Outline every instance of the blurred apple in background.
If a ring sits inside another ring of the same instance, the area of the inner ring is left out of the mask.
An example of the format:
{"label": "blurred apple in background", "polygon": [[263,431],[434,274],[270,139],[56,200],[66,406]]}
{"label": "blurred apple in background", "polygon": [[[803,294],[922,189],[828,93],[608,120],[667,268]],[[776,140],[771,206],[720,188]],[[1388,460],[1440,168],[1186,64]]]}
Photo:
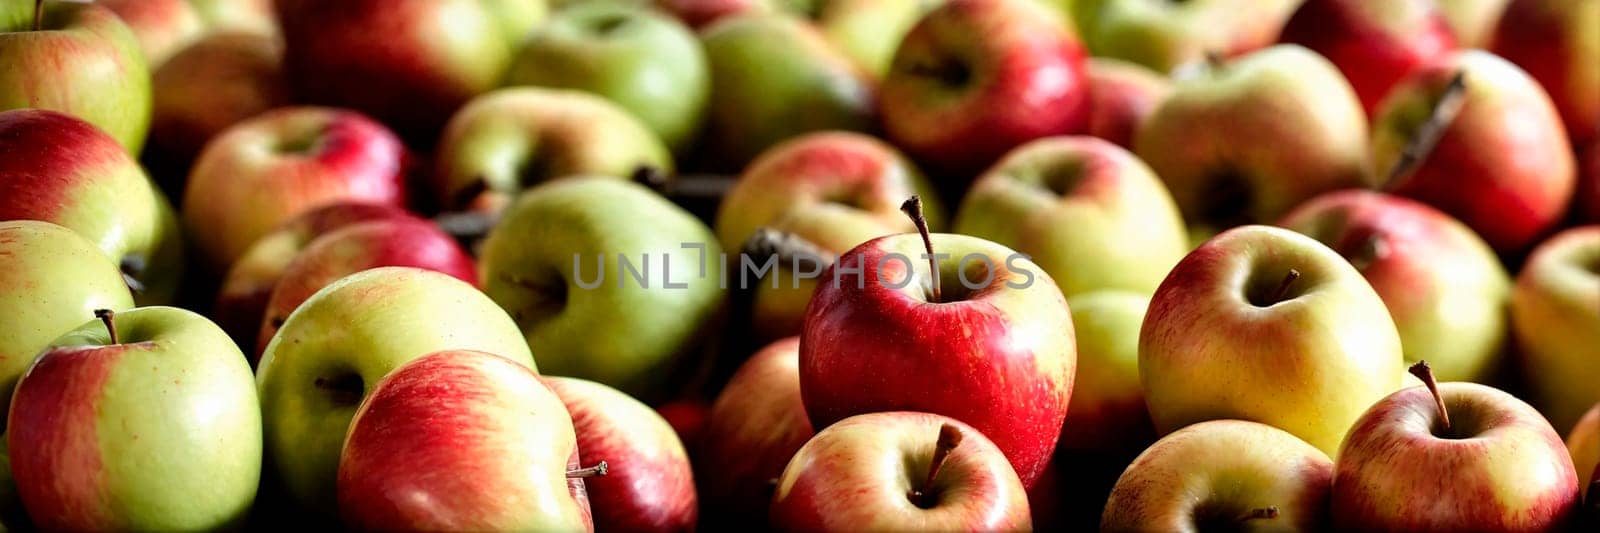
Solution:
{"label": "blurred apple in background", "polygon": [[1093,55],[1132,61],[1163,73],[1170,73],[1176,68],[1203,61],[1206,54],[1239,55],[1270,45],[1277,40],[1281,28],[1301,0],[1204,0],[1175,2],[1144,0],[1077,0],[1071,8],[1080,31]]}
{"label": "blurred apple in background", "polygon": [[1282,29],[1281,41],[1304,46],[1328,58],[1345,76],[1359,97],[1366,112],[1371,116],[1391,87],[1420,65],[1447,54],[1456,48],[1455,38],[1434,0],[1305,0]]}
{"label": "blurred apple in background", "polygon": [[696,448],[707,425],[711,407],[710,402],[697,395],[668,401],[654,407],[655,412],[671,427],[684,447],[691,452]]}
{"label": "blurred apple in background", "polygon": [[1324,452],[1284,431],[1268,425],[1240,420],[1215,420],[1192,425],[1164,437],[1139,455],[1118,481],[1105,507],[1100,527],[1104,531],[1306,531],[1320,530],[1328,519],[1327,504],[1335,465]]}
{"label": "blurred apple in background", "polygon": [[1504,10],[1488,49],[1523,68],[1546,89],[1559,113],[1574,144],[1581,146],[1600,139],[1600,81],[1600,0],[1512,0]]}
{"label": "blurred apple in background", "polygon": [[26,219],[46,221],[64,226],[91,240],[121,268],[138,303],[149,306],[173,302],[185,269],[183,243],[176,216],[166,198],[159,192],[136,161],[114,139],[88,122],[54,111],[27,109],[0,112],[0,220]]}
{"label": "blurred apple in background", "polygon": [[1600,140],[1596,140],[1581,155],[1579,162],[1581,166],[1575,204],[1574,215],[1580,224],[1600,224]]}
{"label": "blurred apple in background", "polygon": [[145,153],[155,178],[171,196],[181,197],[190,166],[209,140],[232,125],[288,103],[288,90],[281,71],[281,46],[273,38],[251,33],[214,33],[178,51],[153,74],[154,108],[149,145]]}
{"label": "blurred apple in background", "polygon": [[1487,48],[1491,43],[1499,19],[1509,0],[1434,0],[1449,24],[1461,48]]}
{"label": "blurred apple in background", "polygon": [[1439,379],[1451,381],[1484,381],[1494,378],[1507,340],[1507,313],[1512,281],[1491,248],[1464,225],[1449,216],[1423,204],[1384,193],[1351,190],[1331,193],[1314,198],[1286,216],[1279,224],[1316,239],[1346,258],[1366,279],[1383,300],[1399,332],[1406,363],[1428,360]]}
{"label": "blurred apple in background", "polygon": [[875,79],[880,79],[888,73],[894,54],[904,37],[926,12],[941,4],[945,0],[804,0],[793,2],[801,11],[810,17],[828,41],[853,60]]}
{"label": "blurred apple in background", "polygon": [[58,111],[78,117],[105,131],[131,153],[137,154],[143,146],[151,117],[150,69],[139,48],[137,37],[112,11],[103,6],[78,2],[45,1],[41,27],[34,28],[35,1],[9,0],[0,9],[0,64],[7,67],[0,70],[0,109],[36,108]]}
{"label": "blurred apple in background", "polygon": [[646,126],[623,109],[599,96],[577,91],[521,87],[499,90],[476,98],[452,117],[435,154],[436,168],[432,184],[435,200],[443,209],[497,212],[513,201],[521,190],[549,180],[577,175],[596,175],[626,178],[645,165],[670,174],[674,165],[670,151]]}
{"label": "blurred apple in background", "polygon": [[113,11],[136,36],[147,65],[153,70],[158,68],[172,55],[203,35],[205,31],[205,24],[199,13],[188,0],[98,0],[97,3]]}
{"label": "blurred apple in background", "polygon": [[1578,476],[1578,486],[1583,495],[1587,498],[1594,473],[1600,463],[1600,402],[1587,411],[1571,429],[1565,441],[1566,446]]}
{"label": "blurred apple in background", "polygon": [[1347,430],[1369,405],[1400,387],[1403,373],[1401,341],[1384,303],[1360,273],[1334,251],[1308,237],[1283,229],[1264,226],[1246,226],[1220,234],[1185,257],[1155,292],[1140,333],[1139,366],[1144,395],[1157,429],[1162,435],[1201,421],[1233,418],[1261,422],[1283,429],[1329,454],[1336,454]]}
{"label": "blurred apple in background", "polygon": [[214,271],[223,272],[259,238],[303,212],[335,202],[358,201],[405,206],[406,199],[405,168],[408,156],[399,139],[383,126],[357,113],[329,108],[289,107],[268,112],[230,127],[208,143],[194,165],[186,185],[183,207],[184,221],[205,264]]}
{"label": "blurred apple in background", "polygon": [[1090,102],[1088,135],[1101,138],[1131,150],[1135,133],[1157,105],[1172,92],[1172,82],[1167,77],[1137,64],[1109,58],[1089,58],[1085,71],[1090,87]]}
{"label": "blurred apple in background", "polygon": [[768,13],[776,10],[778,0],[654,0],[655,7],[665,12],[672,14],[694,28],[701,29],[723,18],[744,13]]}
{"label": "blurred apple in background", "polygon": [[1142,449],[1155,440],[1154,430],[1142,391],[1139,375],[1139,334],[1149,302],[1149,297],[1137,292],[1106,290],[1084,293],[1068,298],[1076,340],[1078,366],[1073,393],[1058,445],[1058,450],[1108,452]]}
{"label": "blurred apple in background", "polygon": [[1566,230],[1540,245],[1529,258],[1518,277],[1511,299],[1512,329],[1520,346],[1524,372],[1530,384],[1531,399],[1559,430],[1569,430],[1584,412],[1600,400],[1600,366],[1595,363],[1600,357],[1600,304],[1596,301],[1600,290],[1600,224]]}
{"label": "blurred apple in background", "polygon": [[799,337],[790,337],[775,341],[748,358],[733,375],[713,404],[701,439],[694,451],[697,485],[702,506],[701,528],[706,530],[743,524],[766,524],[769,504],[776,480],[794,455],[814,434],[801,398],[798,365]]}
{"label": "blurred apple in background", "polygon": [[593,530],[581,481],[570,489],[566,473],[577,468],[579,453],[573,422],[561,401],[522,361],[513,361],[494,354],[463,350],[430,353],[403,365],[373,385],[371,394],[354,415],[338,464],[338,506],[346,524],[355,529],[392,531],[497,530]]}
{"label": "blurred apple in background", "polygon": [[1179,211],[1158,177],[1133,154],[1107,141],[1089,137],[1054,137],[1031,141],[1010,152],[976,180],[964,198],[953,231],[993,241],[1032,256],[1067,297],[1100,289],[1117,289],[1149,294],[1155,290],[1167,273],[1189,250],[1188,239]]}
{"label": "blurred apple in background", "polygon": [[278,37],[277,19],[273,11],[274,0],[187,0],[214,32],[242,31],[270,37]]}
{"label": "blurred apple in background", "polygon": [[1387,188],[1397,194],[1419,200],[1458,218],[1502,254],[1522,254],[1561,220],[1573,195],[1575,170],[1571,145],[1550,99],[1534,80],[1510,62],[1483,51],[1461,51],[1426,64],[1394,88],[1374,118],[1372,139],[1375,169],[1392,169],[1459,72],[1465,87],[1459,110],[1429,153],[1424,154],[1414,170],[1395,177]]}

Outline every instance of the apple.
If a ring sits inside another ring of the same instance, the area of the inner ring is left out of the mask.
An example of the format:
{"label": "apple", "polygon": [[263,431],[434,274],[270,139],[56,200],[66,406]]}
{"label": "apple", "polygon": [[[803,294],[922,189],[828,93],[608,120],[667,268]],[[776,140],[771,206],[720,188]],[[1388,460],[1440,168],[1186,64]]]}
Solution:
{"label": "apple", "polygon": [[796,453],[779,478],[770,508],[773,528],[784,531],[902,531],[925,530],[1017,531],[1032,529],[1026,491],[1001,449],[977,429],[952,418],[922,412],[894,411],[864,414],[847,418],[819,432]]}
{"label": "apple", "polygon": [[154,108],[147,159],[156,159],[166,167],[155,173],[164,188],[179,197],[183,190],[182,180],[188,175],[189,167],[208,141],[229,127],[266,111],[289,104],[288,90],[281,71],[281,45],[271,37],[245,32],[213,33],[178,51],[153,73]]}
{"label": "apple", "polygon": [[[931,184],[914,165],[889,144],[864,134],[834,131],[806,134],[781,143],[764,152],[748,165],[718,206],[715,227],[722,250],[750,252],[745,245],[763,228],[784,232],[815,246],[821,265],[808,265],[797,257],[778,258],[771,279],[745,279],[741,270],[738,284],[754,292],[752,325],[757,339],[769,340],[798,334],[823,265],[864,241],[887,234],[915,231],[915,227],[898,208],[911,194],[925,198],[929,228],[943,230],[945,217]],[[749,259],[759,265],[765,259],[754,255]]]}
{"label": "apple", "polygon": [[1090,102],[1083,47],[1069,28],[1046,7],[1027,0],[951,0],[929,13],[909,32],[897,50],[882,89],[883,124],[890,138],[920,160],[927,161],[942,173],[960,176],[976,173],[1014,147],[1040,137],[1078,133],[1087,130]]}
{"label": "apple", "polygon": [[703,149],[716,165],[737,170],[761,152],[783,140],[809,132],[825,130],[871,131],[875,125],[874,90],[864,71],[827,41],[820,31],[801,18],[784,14],[751,14],[728,17],[700,32],[711,74],[711,94]]}
{"label": "apple", "polygon": [[[0,65],[7,66],[0,70],[0,110],[27,108],[47,109],[74,115],[105,131],[131,153],[138,153],[143,145],[151,117],[150,72],[135,35],[111,10],[99,5],[79,3],[9,0],[0,9]],[[45,6],[42,16],[35,17],[35,3]]]}
{"label": "apple", "polygon": [[1190,424],[1216,419],[1243,419],[1281,428],[1333,456],[1349,428],[1368,406],[1400,387],[1403,370],[1400,338],[1382,299],[1354,267],[1332,250],[1309,237],[1273,226],[1247,226],[1224,232],[1193,251],[1177,265],[1153,295],[1140,333],[1139,356],[1140,378],[1149,411],[1159,434],[1165,435]]}
{"label": "apple", "polygon": [[527,346],[511,319],[473,286],[442,273],[406,267],[381,267],[346,276],[320,290],[291,314],[260,358],[257,375],[265,433],[266,467],[274,471],[287,495],[302,509],[331,517],[341,446],[360,401],[382,377],[409,360],[440,350],[474,350],[498,354],[528,368],[536,368]]}
{"label": "apple", "polygon": [[1103,531],[1310,531],[1322,529],[1328,519],[1326,502],[1332,487],[1334,464],[1324,452],[1289,433],[1269,425],[1241,420],[1214,420],[1191,425],[1162,438],[1139,455],[1117,481],[1106,503],[1100,526]]}
{"label": "apple", "polygon": [[547,373],[595,380],[648,400],[659,396],[672,374],[713,332],[725,305],[726,291],[720,280],[721,265],[713,263],[721,253],[709,229],[687,212],[638,184],[604,177],[576,177],[545,183],[526,192],[507,211],[482,244],[479,278],[487,295],[512,315],[530,347],[536,347],[540,368]]}
{"label": "apple", "polygon": [[1086,63],[1085,73],[1089,82],[1090,101],[1087,134],[1104,139],[1131,150],[1135,133],[1156,106],[1171,93],[1173,84],[1168,78],[1140,65],[1110,58],[1090,58]]}
{"label": "apple", "polygon": [[117,313],[102,308],[89,316],[100,316],[49,343],[19,381],[12,399],[6,436],[10,470],[29,516],[40,530],[210,530],[242,527],[256,495],[261,472],[262,422],[250,368],[225,332],[198,314],[172,307],[148,307]]}
{"label": "apple", "polygon": [[[1004,452],[1025,487],[1030,486],[1041,474],[1055,448],[1071,395],[1076,363],[1073,329],[1069,310],[1060,290],[1040,266],[1006,247],[979,238],[954,234],[927,234],[925,224],[918,223],[921,234],[900,234],[876,238],[852,249],[826,270],[808,308],[800,340],[800,383],[806,411],[814,427],[823,428],[853,415],[891,410],[915,410],[952,417],[982,431]],[[911,198],[905,206],[920,221],[918,198]]]}
{"label": "apple", "polygon": [[692,451],[697,447],[701,435],[706,427],[711,406],[708,400],[695,396],[665,402],[654,407],[655,412],[673,429],[683,447]]}
{"label": "apple", "polygon": [[1203,61],[1207,54],[1241,55],[1270,45],[1276,41],[1283,25],[1299,4],[1301,0],[1211,0],[1168,2],[1145,0],[1077,0],[1071,8],[1078,26],[1090,51],[1095,55],[1131,61],[1164,73]]}
{"label": "apple", "polygon": [[1502,254],[1521,253],[1560,222],[1573,194],[1575,179],[1574,157],[1562,123],[1544,90],[1522,70],[1505,60],[1484,51],[1463,51],[1427,63],[1395,87],[1380,108],[1373,122],[1372,144],[1376,169],[1398,167],[1405,151],[1459,74],[1462,87],[1458,112],[1444,128],[1430,152],[1421,155],[1414,168],[1392,178],[1387,190],[1427,203],[1463,221]]}
{"label": "apple", "polygon": [[1574,215],[1580,224],[1600,224],[1600,140],[1595,140],[1582,155],[1581,162],[1582,166],[1575,203]]}
{"label": "apple", "polygon": [[1573,464],[1556,432],[1531,406],[1500,390],[1473,383],[1436,383],[1423,361],[1411,368],[1427,386],[1402,389],[1374,404],[1351,429],[1337,460],[1330,506],[1334,527],[1346,531],[1562,531],[1576,516],[1579,490]]}
{"label": "apple", "polygon": [[1378,192],[1351,190],[1330,193],[1314,198],[1287,215],[1279,224],[1314,238],[1342,255],[1363,275],[1384,302],[1399,331],[1405,362],[1429,361],[1440,379],[1455,381],[1482,381],[1494,377],[1507,339],[1506,311],[1511,291],[1511,279],[1490,247],[1465,225],[1443,213],[1418,202]]}
{"label": "apple", "polygon": [[1583,495],[1587,498],[1595,470],[1600,463],[1600,402],[1586,412],[1571,429],[1566,439],[1565,444],[1578,476],[1578,486]]}
{"label": "apple", "polygon": [[498,1],[460,0],[276,0],[275,6],[285,45],[284,66],[299,102],[356,109],[385,123],[419,145],[428,145],[452,113],[474,96],[499,86],[521,40],[546,17],[544,0]]}
{"label": "apple", "polygon": [[827,40],[843,53],[851,58],[875,79],[880,79],[888,73],[897,48],[911,28],[930,10],[940,4],[943,0],[801,0],[801,12],[808,15]]}
{"label": "apple", "polygon": [[815,434],[801,398],[799,374],[799,337],[787,337],[767,345],[742,363],[714,401],[698,446],[694,451],[697,487],[705,512],[701,512],[702,523],[707,530],[741,524],[766,524],[773,485],[796,452]]}
{"label": "apple", "polygon": [[435,159],[436,169],[432,186],[436,198],[446,210],[496,212],[515,199],[520,190],[553,179],[577,175],[603,175],[626,179],[642,166],[670,172],[674,166],[671,151],[645,125],[622,108],[598,96],[578,91],[520,87],[499,90],[477,97],[452,117],[442,136]]}
{"label": "apple", "polygon": [[196,161],[186,184],[183,208],[184,221],[205,263],[214,271],[223,272],[259,238],[303,212],[335,202],[362,201],[400,206],[406,202],[405,169],[407,154],[399,139],[385,127],[357,113],[329,108],[292,107],[273,110],[230,127],[211,140]]}
{"label": "apple", "polygon": [[1498,22],[1509,0],[1436,0],[1437,5],[1445,17],[1462,48],[1487,48],[1491,43]]}
{"label": "apple", "polygon": [[29,219],[51,222],[71,229],[93,242],[121,268],[135,293],[136,302],[147,305],[170,303],[174,298],[184,271],[184,251],[177,219],[165,197],[155,187],[138,164],[115,139],[89,123],[67,114],[37,109],[0,111],[0,220]]}
{"label": "apple", "polygon": [[1305,0],[1282,28],[1281,42],[1302,45],[1326,57],[1343,73],[1360,99],[1370,117],[1392,86],[1421,65],[1451,53],[1456,47],[1456,40],[1438,6],[1431,0]]}
{"label": "apple", "polygon": [[1135,151],[1166,183],[1191,228],[1205,235],[1243,224],[1273,221],[1301,202],[1325,191],[1376,185],[1369,166],[1367,121],[1355,93],[1334,65],[1310,50],[1294,45],[1278,45],[1229,61],[1198,66],[1193,77],[1179,82],[1171,95],[1153,110],[1135,136]]}
{"label": "apple", "polygon": [[1600,354],[1600,306],[1595,305],[1595,294],[1600,291],[1600,226],[1591,225],[1569,229],[1547,240],[1536,249],[1524,265],[1511,294],[1511,324],[1520,348],[1522,366],[1529,381],[1532,402],[1547,416],[1554,427],[1566,429],[1572,427],[1582,414],[1600,399],[1600,390],[1593,385],[1600,381],[1600,368],[1593,363]]}
{"label": "apple", "polygon": [[1189,251],[1188,236],[1173,199],[1154,172],[1134,155],[1108,141],[1090,137],[1072,136],[1037,139],[1014,149],[978,178],[964,197],[954,225],[954,232],[991,240],[1031,256],[1068,297],[1095,290],[1116,289],[1152,293],[1172,267]]}
{"label": "apple", "polygon": [[656,8],[675,16],[694,28],[702,29],[721,19],[742,13],[767,13],[777,10],[778,0],[653,0]]}
{"label": "apple", "polygon": [[205,33],[205,25],[199,13],[188,0],[98,0],[97,3],[106,7],[118,15],[136,37],[147,64],[152,70],[156,69],[177,51],[182,49]]}
{"label": "apple", "polygon": [[585,480],[595,528],[601,531],[692,531],[697,523],[697,503],[694,481],[688,454],[671,426],[652,409],[618,390],[590,381],[572,378],[546,377],[542,380],[562,401],[571,415],[579,449],[590,461],[605,460],[611,466],[606,475]]}
{"label": "apple", "polygon": [[1600,0],[1512,0],[1506,5],[1488,48],[1493,52],[1523,68],[1547,90],[1574,143],[1581,146],[1600,139],[1600,73]]}
{"label": "apple", "polygon": [[271,37],[278,37],[277,19],[273,11],[274,0],[187,0],[210,28],[214,32],[235,31],[243,31]]}
{"label": "apple", "polygon": [[577,465],[580,452],[573,421],[560,400],[523,361],[514,361],[494,354],[465,350],[447,350],[424,355],[396,368],[376,384],[355,415],[339,459],[337,485],[338,506],[347,525],[358,530],[386,531],[503,530],[593,530],[582,479],[569,487],[568,475]]}
{"label": "apple", "polygon": [[1058,445],[1058,450],[1073,451],[1111,452],[1142,449],[1155,440],[1155,434],[1140,383],[1139,364],[1139,333],[1151,298],[1141,293],[1106,289],[1068,297],[1076,340],[1078,367],[1073,393]]}
{"label": "apple", "polygon": [[252,356],[261,354],[289,315],[320,289],[345,276],[373,268],[389,266],[421,268],[446,274],[473,285],[477,285],[476,266],[472,258],[451,235],[446,234],[431,222],[412,217],[359,222],[331,231],[307,244],[284,269],[268,300],[256,338],[258,343]]}

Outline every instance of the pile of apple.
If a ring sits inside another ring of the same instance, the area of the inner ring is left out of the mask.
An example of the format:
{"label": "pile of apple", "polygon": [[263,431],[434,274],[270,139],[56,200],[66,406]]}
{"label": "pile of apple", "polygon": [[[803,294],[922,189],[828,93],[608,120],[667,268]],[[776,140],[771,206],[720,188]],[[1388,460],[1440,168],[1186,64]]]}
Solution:
{"label": "pile of apple", "polygon": [[1600,328],[1600,0],[0,0],[0,396],[0,531],[240,529],[710,531],[1198,530],[1553,531],[1600,528]]}

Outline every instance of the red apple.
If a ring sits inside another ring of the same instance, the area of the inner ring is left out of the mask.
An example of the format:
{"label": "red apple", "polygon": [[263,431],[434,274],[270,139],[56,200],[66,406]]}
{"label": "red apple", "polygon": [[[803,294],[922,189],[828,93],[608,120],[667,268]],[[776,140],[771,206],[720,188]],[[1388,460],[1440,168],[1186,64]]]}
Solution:
{"label": "red apple", "polygon": [[136,36],[149,68],[154,71],[173,54],[201,36],[205,30],[205,25],[199,13],[188,0],[97,0],[97,3],[116,13]]}
{"label": "red apple", "polygon": [[701,439],[695,451],[697,479],[701,501],[706,508],[701,517],[709,529],[719,526],[734,527],[743,524],[766,524],[772,485],[794,454],[815,434],[801,398],[798,365],[799,337],[790,337],[773,342],[745,361],[733,375],[714,403]]}
{"label": "red apple", "polygon": [[702,28],[726,16],[747,12],[763,12],[772,10],[767,0],[654,0],[657,8],[672,14],[691,26],[697,28]]}
{"label": "red apple", "polygon": [[1369,116],[1373,114],[1392,86],[1421,65],[1446,55],[1456,48],[1456,40],[1443,14],[1433,0],[1307,0],[1298,8],[1282,30],[1280,41],[1302,45],[1325,56],[1344,74],[1355,90]]}
{"label": "red apple", "polygon": [[655,407],[655,411],[670,425],[686,449],[694,450],[707,424],[711,406],[707,401],[699,399],[681,399],[667,402]]}
{"label": "red apple", "polygon": [[[152,74],[152,88],[154,98],[152,124],[146,159],[159,161],[164,167],[153,171],[167,190],[180,194],[189,167],[208,141],[230,126],[289,102],[288,90],[281,71],[281,46],[275,38],[247,32],[234,32],[209,35],[177,52]],[[162,175],[167,170],[172,176]]]}
{"label": "red apple", "polygon": [[1108,58],[1092,58],[1087,61],[1086,72],[1090,89],[1090,105],[1087,133],[1132,150],[1134,134],[1143,121],[1172,90],[1172,84],[1169,79],[1147,68],[1134,63]]}
{"label": "red apple", "polygon": [[1565,124],[1574,144],[1582,145],[1600,138],[1600,0],[1514,0],[1505,6],[1488,49],[1523,68],[1548,91]]}

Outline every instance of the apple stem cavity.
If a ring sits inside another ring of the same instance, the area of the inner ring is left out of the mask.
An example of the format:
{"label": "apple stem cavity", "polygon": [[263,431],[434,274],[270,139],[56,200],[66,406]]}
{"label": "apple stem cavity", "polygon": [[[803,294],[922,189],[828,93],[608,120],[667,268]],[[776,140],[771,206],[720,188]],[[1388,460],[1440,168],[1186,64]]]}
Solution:
{"label": "apple stem cavity", "polygon": [[1443,428],[1446,432],[1451,431],[1451,424],[1445,402],[1438,389],[1436,380],[1428,363],[1424,360],[1416,363],[1409,368],[1409,372],[1421,380],[1429,390],[1433,397],[1440,415]]}
{"label": "apple stem cavity", "polygon": [[1204,59],[1208,67],[1214,70],[1219,70],[1226,66],[1226,59],[1221,52],[1214,50],[1209,50],[1204,53]]}
{"label": "apple stem cavity", "polygon": [[1465,71],[1457,71],[1452,77],[1427,117],[1403,148],[1395,162],[1390,168],[1384,180],[1382,190],[1391,190],[1405,176],[1410,174],[1427,158],[1461,110],[1466,100]]}
{"label": "apple stem cavity", "polygon": [[917,506],[925,509],[931,508],[934,502],[929,496],[939,472],[953,450],[960,445],[964,437],[962,432],[956,427],[948,423],[943,423],[940,428],[933,456],[931,460],[927,477],[921,486],[911,489],[908,494],[908,498]]}
{"label": "apple stem cavity", "polygon": [[1279,509],[1275,506],[1269,506],[1267,507],[1254,509],[1239,518],[1241,522],[1246,521],[1262,519],[1276,519],[1279,515]]}
{"label": "apple stem cavity", "polygon": [[114,322],[115,312],[109,309],[98,309],[93,312],[95,317],[102,321],[106,328],[109,335],[110,343],[114,345],[120,344],[118,334]]}
{"label": "apple stem cavity", "polygon": [[930,234],[923,209],[923,205],[920,195],[913,195],[901,205],[901,210],[909,216],[919,232],[927,253],[931,276],[931,302],[938,303],[942,302],[940,275],[937,260],[934,256],[934,251]]}
{"label": "apple stem cavity", "polygon": [[564,475],[568,478],[584,478],[600,476],[604,476],[608,474],[609,468],[607,461],[602,460],[597,464],[590,467],[567,471]]}
{"label": "apple stem cavity", "polygon": [[35,10],[32,25],[33,31],[41,31],[43,28],[44,8],[45,0],[35,0]]}
{"label": "apple stem cavity", "polygon": [[1294,282],[1301,278],[1301,273],[1295,269],[1290,269],[1285,276],[1273,294],[1272,303],[1280,302],[1284,300]]}

